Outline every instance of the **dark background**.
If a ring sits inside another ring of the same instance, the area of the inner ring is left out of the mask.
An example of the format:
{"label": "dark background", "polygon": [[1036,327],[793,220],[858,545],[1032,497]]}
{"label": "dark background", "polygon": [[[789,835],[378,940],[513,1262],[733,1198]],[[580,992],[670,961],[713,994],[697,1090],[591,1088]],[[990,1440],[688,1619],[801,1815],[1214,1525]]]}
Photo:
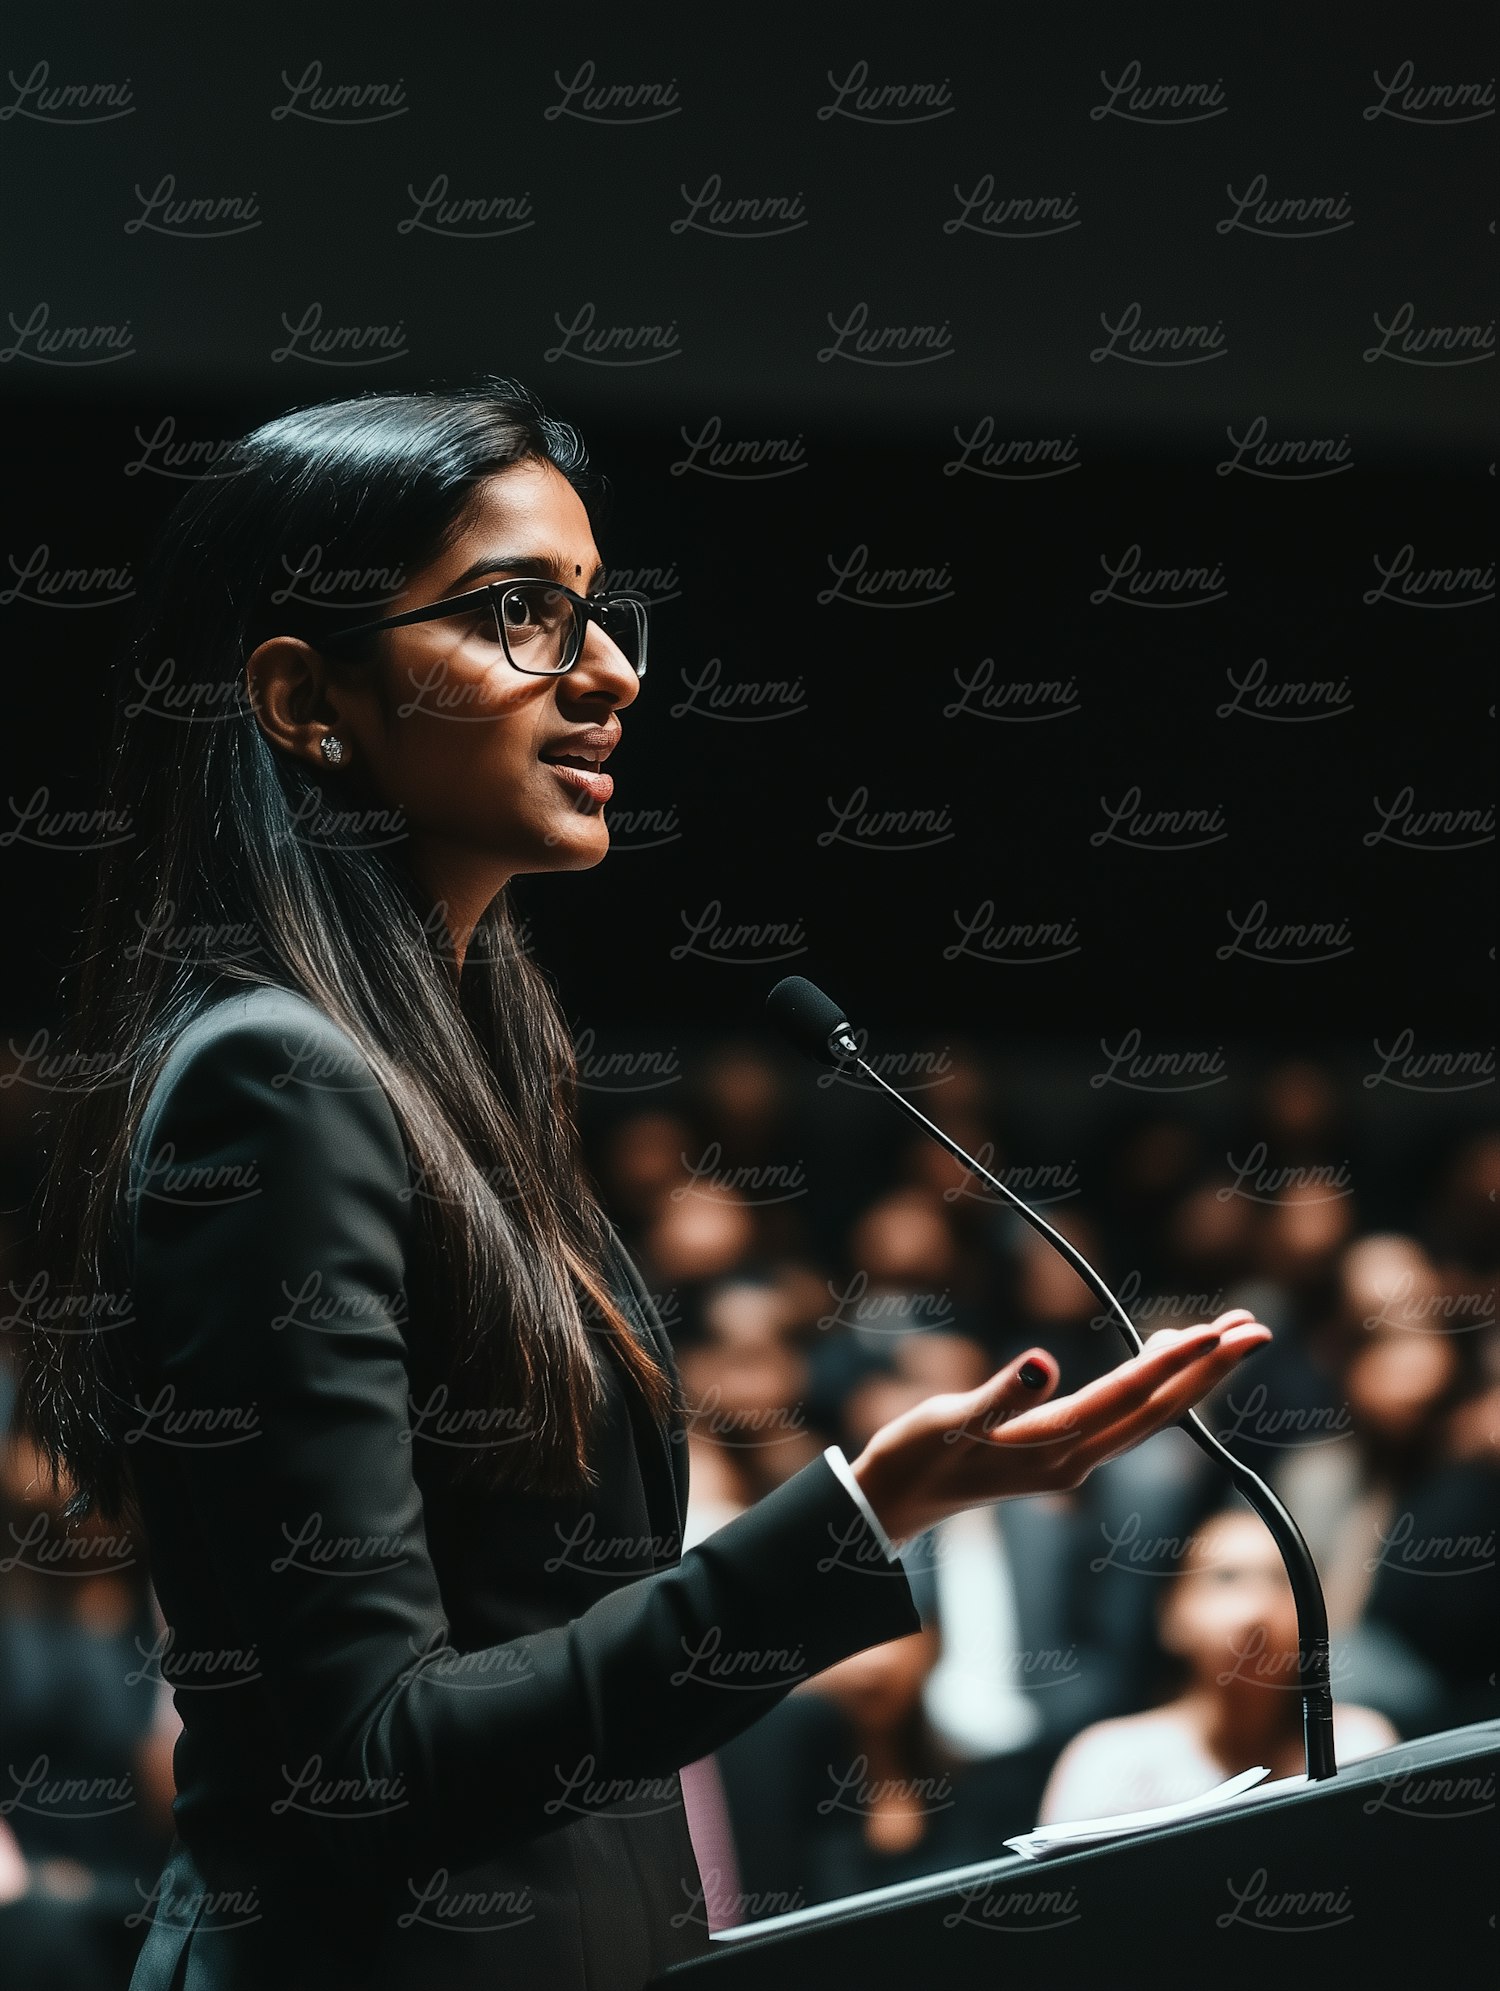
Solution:
{"label": "dark background", "polygon": [[[1009,1046],[1145,1032],[1144,1049],[1389,1041],[1409,1027],[1423,1049],[1461,1050],[1490,1035],[1492,819],[1494,111],[1366,115],[1407,60],[1416,86],[1493,76],[1487,9],[1139,8],[842,8],[719,19],[682,6],[528,14],[459,7],[214,11],[83,7],[11,23],[0,146],[8,178],[0,388],[12,466],[0,623],[8,639],[6,796],[86,810],[97,797],[107,661],[126,612],[83,585],[40,607],[19,568],[137,570],[153,525],[182,488],[147,438],[220,442],[286,407],[340,393],[515,372],[582,431],[614,487],[600,551],[657,598],[651,669],[617,755],[612,858],[590,874],[520,881],[516,893],[574,1022],[626,1039],[660,1022],[761,1031],[760,998],[782,972],[811,973],[896,1046],[970,1030]],[[14,834],[5,840],[12,914],[0,1012],[17,1026],[46,1016],[90,862],[65,835]],[[1353,226],[1295,241],[1215,228],[1257,173],[1273,198],[1344,197]],[[1146,567],[1221,567],[1222,599],[1172,610],[1089,599],[1132,544]],[[1090,358],[1131,303],[1147,325],[1223,327],[1223,357],[1161,368]],[[987,173],[1002,197],[1070,198],[1079,225],[1028,241],[945,227]],[[1405,302],[1419,325],[1489,327],[1478,363],[1427,367],[1363,356]],[[440,174],[452,199],[523,200],[531,225],[496,239],[453,238],[402,225]],[[904,367],[819,358],[858,304],[873,325],[938,328],[947,356]],[[1262,417],[1268,443],[1346,442],[1349,468],[1301,483],[1219,470]],[[1151,850],[1090,842],[1132,788],[1142,811],[1214,811],[1213,842]],[[750,240],[673,228],[713,174],[724,198],[779,198],[800,226]],[[1069,445],[1068,473],[1023,481],[946,469],[981,422],[994,438]],[[1417,568],[1489,569],[1473,607],[1363,601],[1406,544]],[[790,474],[742,483],[679,468],[708,422],[725,442],[796,443]],[[599,326],[665,327],[671,358],[593,365],[557,348],[585,303]],[[376,328],[397,357],[335,366],[277,353],[312,304],[326,327]],[[819,596],[860,546],[870,568],[939,569],[942,582],[876,607]],[[165,175],[179,200],[230,198],[238,231],[206,240],[139,224]],[[950,711],[980,669],[995,690],[1053,683],[1070,709],[1043,720]],[[1285,697],[1326,682],[1342,706],[1302,723],[1221,711],[1256,671]],[[1135,62],[1142,84],[1212,85],[1211,109],[1122,117],[1109,89]],[[987,927],[1038,921],[1067,931],[1004,962],[948,953],[988,902]],[[44,364],[33,325],[40,304],[49,326],[108,328],[124,357]],[[1260,901],[1267,923],[1336,927],[1336,942],[1219,956]],[[590,121],[566,88],[590,62],[595,86],[651,85],[637,122]],[[924,811],[918,826],[853,843],[825,839],[856,789],[872,811]],[[851,115],[846,83],[862,61],[868,83],[931,86],[910,111]],[[1479,827],[1371,835],[1407,787],[1413,811],[1480,812]],[[777,928],[727,961],[681,950],[714,906],[717,926]],[[704,672],[769,701],[758,723],[704,715]],[[325,89],[373,85],[368,109],[307,112],[309,64]],[[47,110],[41,89],[107,82],[97,106]]]}

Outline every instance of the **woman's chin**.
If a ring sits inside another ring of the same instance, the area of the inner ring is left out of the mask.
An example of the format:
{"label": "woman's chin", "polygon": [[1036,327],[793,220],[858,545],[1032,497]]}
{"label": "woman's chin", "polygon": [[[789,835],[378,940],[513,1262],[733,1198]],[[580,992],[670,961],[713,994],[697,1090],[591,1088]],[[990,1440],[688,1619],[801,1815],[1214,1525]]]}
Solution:
{"label": "woman's chin", "polygon": [[542,840],[542,858],[538,869],[566,870],[587,868],[599,862],[608,852],[610,845],[609,830],[601,809],[590,815],[576,814],[570,817],[565,829],[546,831]]}

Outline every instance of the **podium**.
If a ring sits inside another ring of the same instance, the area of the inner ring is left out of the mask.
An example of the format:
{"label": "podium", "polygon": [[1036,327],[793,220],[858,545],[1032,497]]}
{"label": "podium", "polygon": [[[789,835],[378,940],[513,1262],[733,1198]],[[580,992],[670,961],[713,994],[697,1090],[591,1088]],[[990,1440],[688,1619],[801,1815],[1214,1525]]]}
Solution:
{"label": "podium", "polygon": [[1500,1719],[1414,1740],[1350,1763],[1336,1777],[1080,1851],[1034,1860],[1008,1855],[719,1932],[708,1956],[675,1966],[652,1980],[652,1991],[840,1991],[899,1986],[926,1991],[1017,1991],[1017,1987],[1199,1987],[1199,1991],[1281,1991],[1305,1985],[1426,1987],[1500,1982],[1495,1912],[1497,1874],[1496,1775]]}

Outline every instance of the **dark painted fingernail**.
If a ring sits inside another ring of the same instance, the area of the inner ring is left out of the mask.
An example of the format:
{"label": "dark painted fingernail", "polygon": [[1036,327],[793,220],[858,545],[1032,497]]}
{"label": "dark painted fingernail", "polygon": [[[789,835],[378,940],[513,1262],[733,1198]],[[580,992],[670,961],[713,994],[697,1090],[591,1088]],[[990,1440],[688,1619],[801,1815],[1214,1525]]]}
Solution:
{"label": "dark painted fingernail", "polygon": [[1019,1376],[1023,1385],[1033,1389],[1039,1388],[1046,1382],[1048,1373],[1041,1364],[1029,1360],[1020,1367]]}

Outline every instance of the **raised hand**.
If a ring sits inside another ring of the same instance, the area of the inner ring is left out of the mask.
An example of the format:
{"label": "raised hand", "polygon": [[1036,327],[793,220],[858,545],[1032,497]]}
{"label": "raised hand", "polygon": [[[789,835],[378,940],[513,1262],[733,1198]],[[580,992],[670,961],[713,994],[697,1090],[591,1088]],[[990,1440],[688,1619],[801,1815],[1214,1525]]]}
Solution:
{"label": "raised hand", "polygon": [[951,1514],[1001,1499],[1077,1487],[1095,1467],[1181,1419],[1245,1357],[1270,1339],[1270,1330],[1243,1309],[1234,1309],[1201,1326],[1156,1331],[1139,1354],[1069,1395],[1053,1398],[1059,1374],[1052,1357],[1039,1348],[1017,1358],[972,1391],[936,1394],[878,1429],[852,1465],[856,1477],[893,1542],[905,1541]]}

